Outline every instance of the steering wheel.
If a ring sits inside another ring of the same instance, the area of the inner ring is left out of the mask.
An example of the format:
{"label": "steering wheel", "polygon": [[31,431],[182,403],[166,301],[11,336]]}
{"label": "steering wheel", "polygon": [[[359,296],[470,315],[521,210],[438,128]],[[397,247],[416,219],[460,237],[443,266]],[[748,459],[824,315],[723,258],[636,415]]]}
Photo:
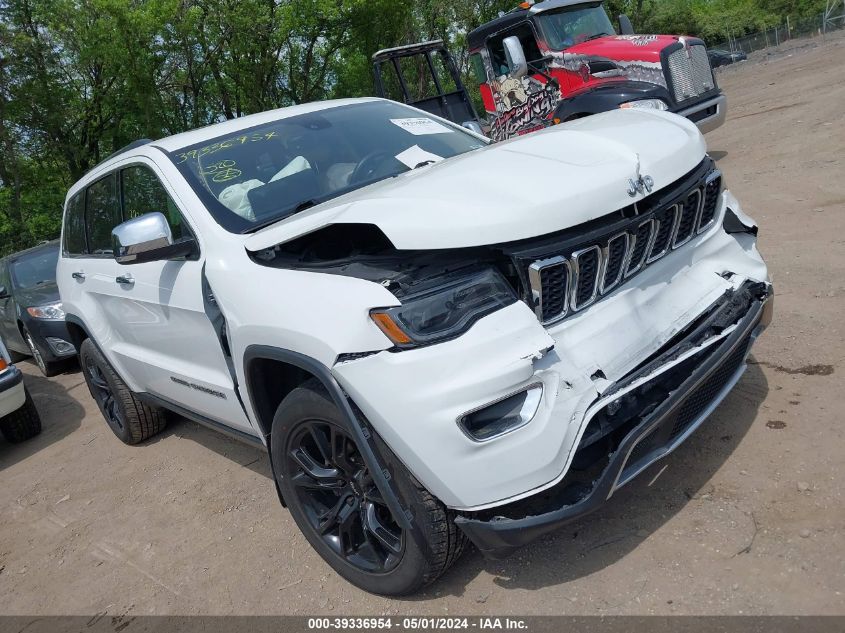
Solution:
{"label": "steering wheel", "polygon": [[377,173],[378,169],[386,160],[396,158],[393,154],[384,150],[376,150],[366,155],[357,165],[351,174],[348,181],[351,185],[371,178]]}

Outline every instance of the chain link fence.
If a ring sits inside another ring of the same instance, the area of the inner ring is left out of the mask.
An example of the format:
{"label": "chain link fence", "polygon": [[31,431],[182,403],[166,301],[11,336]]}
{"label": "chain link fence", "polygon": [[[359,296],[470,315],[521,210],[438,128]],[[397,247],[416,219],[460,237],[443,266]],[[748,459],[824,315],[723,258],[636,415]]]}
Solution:
{"label": "chain link fence", "polygon": [[797,19],[787,18],[787,22],[783,25],[741,37],[731,37],[720,43],[713,45],[708,44],[709,48],[748,53],[774,46],[776,47],[787,41],[798,38],[817,37],[823,37],[829,33],[840,30],[845,29],[845,8],[841,8],[839,14],[821,13],[815,16]]}

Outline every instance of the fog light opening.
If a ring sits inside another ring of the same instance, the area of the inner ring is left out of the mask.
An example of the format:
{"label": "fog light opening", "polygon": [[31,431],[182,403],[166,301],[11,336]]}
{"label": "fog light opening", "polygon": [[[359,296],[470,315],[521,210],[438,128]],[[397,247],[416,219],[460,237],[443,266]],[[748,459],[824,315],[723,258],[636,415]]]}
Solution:
{"label": "fog light opening", "polygon": [[535,384],[507,397],[466,414],[459,419],[458,423],[463,432],[472,440],[478,442],[488,441],[521,428],[530,422],[535,416],[542,400],[543,384]]}
{"label": "fog light opening", "polygon": [[75,353],[76,351],[73,345],[65,340],[55,337],[45,337],[48,343],[56,355],[67,355]]}

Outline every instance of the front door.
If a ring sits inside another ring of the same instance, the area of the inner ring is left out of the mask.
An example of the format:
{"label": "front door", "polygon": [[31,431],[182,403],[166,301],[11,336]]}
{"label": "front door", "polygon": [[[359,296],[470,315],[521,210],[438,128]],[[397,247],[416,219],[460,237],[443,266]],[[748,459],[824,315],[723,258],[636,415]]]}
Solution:
{"label": "front door", "polygon": [[[178,206],[152,162],[138,157],[110,175],[114,195],[103,197],[95,189],[100,181],[90,186],[87,193],[86,220],[91,257],[79,261],[85,276],[79,283],[102,315],[102,336],[95,337],[119,373],[134,382],[133,388],[157,396],[170,404],[198,413],[204,417],[248,433],[255,434],[235,392],[235,384],[214,323],[215,310],[204,288],[204,254],[189,258],[123,265],[116,262],[111,251],[111,231],[117,223],[151,212],[161,212],[168,218],[174,239],[193,234]],[[102,203],[113,207],[110,212],[98,208]]]}

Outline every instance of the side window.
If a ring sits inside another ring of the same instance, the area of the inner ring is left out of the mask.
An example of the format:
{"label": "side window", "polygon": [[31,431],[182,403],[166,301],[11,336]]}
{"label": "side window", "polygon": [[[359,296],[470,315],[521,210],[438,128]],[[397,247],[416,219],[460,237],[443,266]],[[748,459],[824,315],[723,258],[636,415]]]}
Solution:
{"label": "side window", "polygon": [[482,57],[480,53],[475,53],[470,56],[470,61],[475,81],[478,85],[480,85],[487,82],[487,76]]}
{"label": "side window", "polygon": [[525,22],[516,27],[491,37],[488,41],[488,47],[493,65],[495,71],[497,75],[504,75],[508,74],[509,70],[503,44],[503,40],[507,37],[516,36],[519,40],[522,46],[526,60],[530,63],[534,61],[535,65],[542,59],[542,55],[539,50],[535,34],[533,29],[529,23]]}
{"label": "side window", "polygon": [[84,192],[79,192],[69,200],[65,217],[64,238],[64,243],[63,247],[65,254],[72,255],[80,255],[87,252],[86,243],[84,213]]}
{"label": "side window", "polygon": [[174,241],[182,238],[186,231],[183,227],[182,217],[176,206],[155,174],[147,166],[137,165],[123,169],[121,173],[124,219],[128,220],[152,212],[161,212],[168,220]]}
{"label": "side window", "polygon": [[113,228],[120,223],[120,210],[117,195],[115,174],[109,174],[88,187],[86,197],[86,210],[85,214],[88,240],[88,252],[93,255],[112,255],[111,233]]}

